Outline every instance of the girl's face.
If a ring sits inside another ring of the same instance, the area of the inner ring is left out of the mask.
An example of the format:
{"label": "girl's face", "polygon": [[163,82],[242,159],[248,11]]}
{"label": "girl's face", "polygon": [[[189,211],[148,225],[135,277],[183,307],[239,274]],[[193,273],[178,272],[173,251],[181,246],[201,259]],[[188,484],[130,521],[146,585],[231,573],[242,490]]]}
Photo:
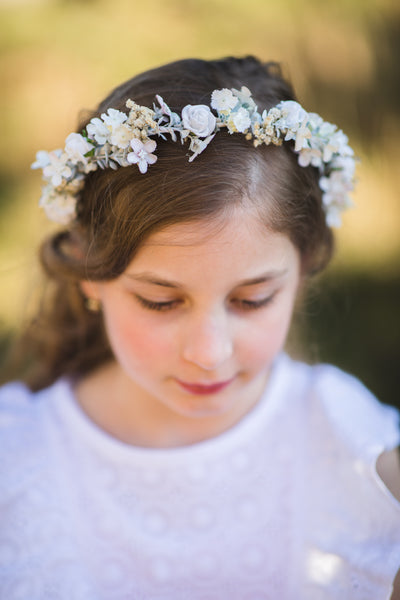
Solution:
{"label": "girl's face", "polygon": [[298,252],[286,236],[266,230],[256,217],[239,210],[216,226],[204,221],[182,223],[170,226],[150,236],[122,275],[110,282],[87,282],[82,286],[88,295],[101,301],[107,334],[116,359],[118,376],[132,401],[146,401],[163,411],[187,417],[213,417],[246,412],[260,397],[275,357],[283,347],[289,326],[300,279],[300,262]]}

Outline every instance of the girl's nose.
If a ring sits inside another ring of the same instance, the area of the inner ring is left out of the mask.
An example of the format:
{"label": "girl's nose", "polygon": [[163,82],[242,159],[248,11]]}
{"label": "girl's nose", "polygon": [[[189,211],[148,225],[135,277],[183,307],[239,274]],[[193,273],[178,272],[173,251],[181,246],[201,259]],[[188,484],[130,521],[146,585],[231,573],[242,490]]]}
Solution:
{"label": "girl's nose", "polygon": [[205,370],[214,370],[220,366],[231,357],[233,350],[233,342],[229,327],[227,320],[224,316],[216,317],[207,316],[198,319],[188,327],[185,332],[184,345],[182,354],[184,359]]}

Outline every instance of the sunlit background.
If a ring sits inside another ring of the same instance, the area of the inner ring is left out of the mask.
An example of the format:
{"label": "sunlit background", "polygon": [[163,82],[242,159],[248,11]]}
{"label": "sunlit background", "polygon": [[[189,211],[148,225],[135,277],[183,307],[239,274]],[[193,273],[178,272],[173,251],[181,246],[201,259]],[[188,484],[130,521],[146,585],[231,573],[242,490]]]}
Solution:
{"label": "sunlit background", "polygon": [[400,170],[399,165],[400,107],[400,3],[391,0],[221,0],[0,0],[0,124],[0,342],[2,354],[34,305],[37,275],[35,248],[49,227],[37,204],[41,188],[40,173],[29,168],[37,150],[61,147],[67,134],[75,129],[79,110],[92,108],[111,88],[140,71],[176,59],[188,57],[216,58],[228,55],[254,54],[263,59],[281,61],[307,111],[314,111],[343,128],[361,160],[358,169],[359,186],[354,196],[355,208],[349,211],[337,236],[338,252],[332,267],[314,289],[301,314],[302,353],[309,358],[330,361],[360,376],[383,401],[398,405],[400,381],[399,353],[400,339]]}

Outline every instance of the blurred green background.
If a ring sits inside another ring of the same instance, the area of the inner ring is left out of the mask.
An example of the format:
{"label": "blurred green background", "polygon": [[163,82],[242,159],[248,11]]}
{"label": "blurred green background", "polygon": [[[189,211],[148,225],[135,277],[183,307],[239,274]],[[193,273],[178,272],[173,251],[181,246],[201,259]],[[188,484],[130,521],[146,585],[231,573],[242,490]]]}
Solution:
{"label": "blurred green background", "polygon": [[343,127],[361,160],[358,170],[359,185],[354,196],[356,208],[348,212],[337,235],[338,254],[325,276],[314,285],[299,320],[302,354],[312,360],[330,361],[360,377],[383,401],[399,405],[400,289],[400,173],[398,151],[400,128],[400,81],[398,67],[400,56],[400,3],[393,0],[273,0],[152,0],[148,2],[127,0],[0,0],[0,287],[0,353],[4,356],[6,348],[34,306],[38,275],[34,248],[50,227],[37,207],[41,184],[40,175],[29,168],[37,150],[60,147],[68,133],[75,129],[79,110],[92,108],[111,88],[140,71],[176,59],[188,57],[215,58],[228,55],[254,54],[263,59],[282,61],[286,75],[290,78],[304,107]]}

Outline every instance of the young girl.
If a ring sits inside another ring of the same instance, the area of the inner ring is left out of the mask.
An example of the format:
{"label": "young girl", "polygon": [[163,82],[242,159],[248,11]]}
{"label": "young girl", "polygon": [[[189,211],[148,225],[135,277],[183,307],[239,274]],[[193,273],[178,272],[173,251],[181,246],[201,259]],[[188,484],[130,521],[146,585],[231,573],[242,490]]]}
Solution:
{"label": "young girl", "polygon": [[343,132],[299,106],[277,66],[249,58],[211,61],[184,60],[143,73],[115,89],[68,139],[63,150],[39,153],[34,167],[42,167],[46,182],[41,201],[47,215],[64,226],[41,247],[41,260],[50,283],[41,310],[27,335],[34,358],[28,384],[11,382],[1,390],[0,597],[5,599],[126,600],[273,600],[389,599],[400,562],[400,470],[395,449],[400,440],[396,410],[381,405],[357,380],[329,365],[311,366],[291,360],[283,351],[294,307],[310,276],[324,269],[332,254],[332,225],[338,225],[352,187],[354,159]]}

